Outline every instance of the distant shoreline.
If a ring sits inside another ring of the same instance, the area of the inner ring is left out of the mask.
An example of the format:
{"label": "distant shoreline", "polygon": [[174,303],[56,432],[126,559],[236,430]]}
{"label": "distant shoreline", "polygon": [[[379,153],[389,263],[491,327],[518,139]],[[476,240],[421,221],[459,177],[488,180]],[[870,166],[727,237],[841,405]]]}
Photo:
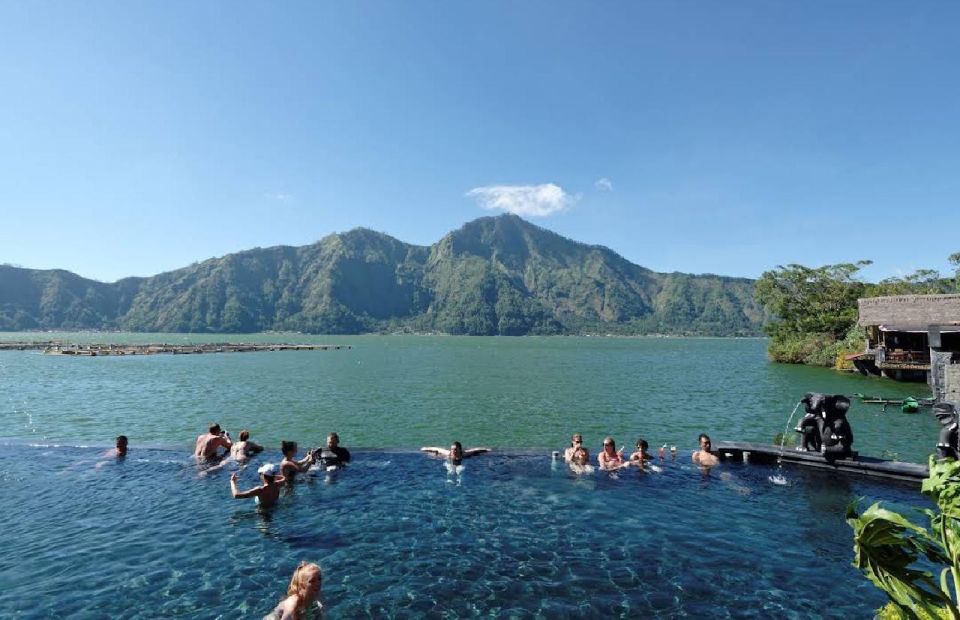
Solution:
{"label": "distant shoreline", "polygon": [[[44,344],[66,346],[91,345],[91,341],[75,342],[63,338],[71,335],[89,337],[106,337],[107,342],[95,344],[120,344],[116,342],[109,342],[111,336],[125,336],[141,338],[162,336],[171,340],[190,340],[212,344],[236,345],[249,344],[242,339],[248,337],[260,338],[265,336],[297,338],[301,339],[334,338],[340,339],[351,338],[386,337],[408,336],[413,337],[459,337],[473,339],[489,338],[508,339],[539,338],[558,339],[569,338],[630,339],[736,339],[751,340],[768,339],[762,335],[736,335],[724,336],[693,334],[618,334],[612,333],[528,334],[514,336],[453,334],[436,332],[370,332],[355,334],[317,334],[297,332],[277,332],[273,331],[241,333],[187,332],[140,332],[108,330],[30,330],[26,331],[0,331],[0,343]],[[256,343],[282,345],[295,343],[284,341]]]}

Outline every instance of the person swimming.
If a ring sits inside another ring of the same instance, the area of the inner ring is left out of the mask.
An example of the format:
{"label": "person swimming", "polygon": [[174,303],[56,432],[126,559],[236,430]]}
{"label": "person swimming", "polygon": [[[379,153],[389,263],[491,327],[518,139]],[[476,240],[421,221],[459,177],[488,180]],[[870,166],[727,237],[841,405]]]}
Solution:
{"label": "person swimming", "polygon": [[464,450],[460,442],[456,440],[449,449],[437,447],[422,447],[420,450],[424,452],[432,453],[447,459],[450,464],[454,466],[460,466],[463,460],[481,454],[492,451],[491,449],[483,447]]}
{"label": "person swimming", "polygon": [[243,499],[253,497],[257,504],[265,508],[269,507],[277,502],[280,492],[280,485],[284,480],[283,476],[277,476],[278,470],[277,466],[268,462],[257,470],[263,484],[245,491],[239,491],[237,483],[239,472],[234,472],[230,478],[231,492],[234,499]]}
{"label": "person swimming", "polygon": [[287,596],[262,620],[299,620],[303,618],[310,604],[317,600],[322,586],[322,573],[320,567],[316,564],[303,561],[296,567],[287,590]]}

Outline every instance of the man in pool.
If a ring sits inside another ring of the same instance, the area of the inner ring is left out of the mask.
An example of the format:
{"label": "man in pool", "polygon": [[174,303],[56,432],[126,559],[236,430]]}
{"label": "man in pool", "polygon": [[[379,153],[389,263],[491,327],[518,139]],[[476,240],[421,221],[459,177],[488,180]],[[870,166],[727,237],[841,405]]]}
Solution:
{"label": "man in pool", "polygon": [[649,451],[649,445],[647,441],[641,438],[636,441],[636,451],[630,455],[630,461],[637,464],[642,465],[653,458]]}
{"label": "man in pool", "polygon": [[335,431],[328,435],[326,447],[314,451],[314,459],[319,461],[324,468],[341,467],[351,460],[350,452],[345,448],[339,446],[339,436]]}
{"label": "man in pool", "polygon": [[128,439],[125,435],[121,435],[116,438],[115,450],[113,456],[116,456],[118,458],[122,458],[126,456],[128,448]]}
{"label": "man in pool", "polygon": [[196,440],[194,456],[203,459],[215,459],[219,456],[217,451],[222,446],[225,450],[224,455],[228,453],[232,446],[232,443],[227,432],[223,431],[218,423],[213,423],[209,428],[207,434],[201,435]]}
{"label": "man in pool", "polygon": [[450,449],[446,449],[438,447],[422,447],[421,451],[432,453],[445,458],[453,465],[457,466],[461,465],[463,460],[481,454],[492,451],[490,448],[475,448],[464,450],[460,442],[456,441],[451,445]]}
{"label": "man in pool", "polygon": [[712,444],[708,435],[702,433],[698,436],[700,449],[692,453],[692,462],[704,468],[709,468],[718,464],[720,459],[711,452]]}
{"label": "man in pool", "polygon": [[265,508],[273,505],[278,500],[280,491],[279,483],[284,481],[283,477],[277,475],[277,466],[271,463],[267,463],[258,469],[258,473],[262,481],[262,485],[245,491],[239,491],[237,484],[237,479],[239,476],[239,472],[234,472],[230,478],[231,492],[234,499],[243,499],[253,497],[257,504]]}

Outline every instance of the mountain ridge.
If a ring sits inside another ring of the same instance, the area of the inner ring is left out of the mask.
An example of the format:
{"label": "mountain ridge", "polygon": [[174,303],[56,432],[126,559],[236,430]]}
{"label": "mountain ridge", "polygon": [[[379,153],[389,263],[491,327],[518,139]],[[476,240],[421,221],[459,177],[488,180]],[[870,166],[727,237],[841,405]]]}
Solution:
{"label": "mountain ridge", "polygon": [[128,331],[208,332],[239,333],[288,330],[312,333],[353,333],[407,331],[478,335],[507,335],[588,333],[726,335],[758,335],[767,316],[753,298],[753,280],[705,274],[659,273],[632,263],[605,246],[580,243],[511,215],[473,219],[429,246],[409,244],[364,226],[329,235],[305,246],[282,245],[244,250],[148,277],[128,277],[107,284],[60,269],[36,270],[0,265],[0,330],[55,329],[116,329]]}

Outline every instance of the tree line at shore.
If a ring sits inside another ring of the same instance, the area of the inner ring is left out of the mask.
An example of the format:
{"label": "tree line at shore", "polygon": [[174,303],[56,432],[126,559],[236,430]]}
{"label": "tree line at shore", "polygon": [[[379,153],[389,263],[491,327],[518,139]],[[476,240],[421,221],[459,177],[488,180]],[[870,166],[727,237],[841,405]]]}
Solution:
{"label": "tree line at shore", "polygon": [[755,297],[775,318],[763,327],[770,339],[768,351],[772,360],[784,363],[799,363],[824,366],[833,366],[839,355],[862,351],[866,335],[864,329],[857,325],[859,298],[911,294],[941,294],[960,293],[960,251],[949,256],[949,262],[957,270],[952,277],[945,277],[936,270],[922,269],[903,277],[891,277],[876,283],[863,282],[857,278],[858,272],[872,262],[866,261],[811,267],[795,264],[783,266],[764,272],[755,285]]}

